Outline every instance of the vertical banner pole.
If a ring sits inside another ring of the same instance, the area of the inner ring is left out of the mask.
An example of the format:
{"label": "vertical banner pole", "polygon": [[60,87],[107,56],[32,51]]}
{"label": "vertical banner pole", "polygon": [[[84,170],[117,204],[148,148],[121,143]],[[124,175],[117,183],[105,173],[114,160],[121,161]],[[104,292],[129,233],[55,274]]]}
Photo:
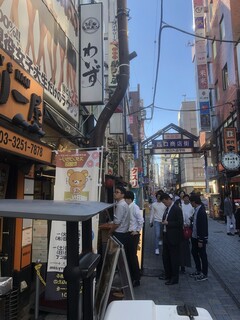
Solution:
{"label": "vertical banner pole", "polygon": [[[89,278],[83,279],[83,319],[86,320],[92,320],[93,318],[93,278],[92,276]],[[90,252],[92,252],[92,222],[90,218],[89,220],[83,221],[82,222],[82,253],[84,254]]]}
{"label": "vertical banner pole", "polygon": [[[79,303],[80,283],[80,279],[74,277],[74,269],[79,268],[79,253],[78,246],[79,248],[78,229],[78,222],[66,221],[67,237],[67,266],[69,273],[67,279],[67,296],[68,294],[67,303],[67,320],[79,319]],[[72,274],[70,273],[72,269]]]}

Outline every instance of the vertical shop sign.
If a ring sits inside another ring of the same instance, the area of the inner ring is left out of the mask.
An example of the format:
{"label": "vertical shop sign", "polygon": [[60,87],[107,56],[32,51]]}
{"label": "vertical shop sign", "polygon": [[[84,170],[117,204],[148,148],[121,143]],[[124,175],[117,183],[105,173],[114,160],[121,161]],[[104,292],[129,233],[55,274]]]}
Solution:
{"label": "vertical shop sign", "polygon": [[224,128],[224,150],[226,153],[232,151],[237,153],[238,152],[237,145],[236,128],[234,127],[226,127],[228,128]]}
{"label": "vertical shop sign", "polygon": [[118,32],[118,27],[117,18],[116,18],[111,22],[109,24],[109,73],[109,87],[116,87],[117,85],[117,77],[119,68],[119,51]]}
{"label": "vertical shop sign", "polygon": [[103,62],[103,30],[102,3],[98,3],[94,4],[87,4],[81,5],[81,54],[80,52],[81,60],[81,104],[103,104],[104,97],[103,96],[104,77]]}
{"label": "vertical shop sign", "polygon": [[200,127],[201,131],[209,131],[211,128],[210,105],[209,98],[209,89],[208,76],[207,61],[206,40],[202,40],[205,36],[205,28],[204,11],[204,7],[203,0],[193,0],[193,16],[196,36],[195,41],[195,50],[197,82],[197,90],[198,96],[197,94],[199,108],[200,110],[199,114],[200,122]]}
{"label": "vertical shop sign", "polygon": [[130,176],[130,181],[132,188],[139,188],[138,175],[138,169],[137,167],[133,167],[132,169],[131,167]]}
{"label": "vertical shop sign", "polygon": [[[89,200],[94,201],[98,201],[98,195],[100,171],[100,150],[88,151],[83,151],[76,150],[72,151],[60,152],[56,155],[56,174],[54,194],[54,200],[77,201],[85,201]],[[59,300],[67,298],[66,286],[66,282],[63,277],[63,271],[66,266],[66,223],[61,221],[52,221],[52,225],[50,237],[49,252],[47,272],[47,277],[46,298],[50,300]],[[92,218],[92,233],[93,247],[93,251],[96,252],[97,246],[98,224],[98,215]],[[79,223],[79,254],[81,251],[81,223]]]}

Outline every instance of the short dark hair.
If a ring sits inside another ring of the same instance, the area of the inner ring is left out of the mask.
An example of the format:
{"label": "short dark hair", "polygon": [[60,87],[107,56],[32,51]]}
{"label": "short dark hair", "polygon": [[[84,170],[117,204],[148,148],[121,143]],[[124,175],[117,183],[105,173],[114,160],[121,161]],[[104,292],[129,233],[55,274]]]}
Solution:
{"label": "short dark hair", "polygon": [[159,189],[156,193],[156,196],[160,195],[161,196],[164,192],[164,191],[160,189],[160,191]]}
{"label": "short dark hair", "polygon": [[189,200],[191,201],[189,202],[195,202],[197,204],[202,204],[202,202],[200,196],[196,195],[191,195]]}
{"label": "short dark hair", "polygon": [[122,186],[116,186],[115,190],[116,189],[117,189],[122,193],[120,194],[124,194],[124,197],[126,193],[126,189]]}
{"label": "short dark hair", "polygon": [[165,200],[171,199],[172,200],[171,196],[169,194],[165,193],[162,194],[160,199],[162,200],[160,201]]}
{"label": "short dark hair", "polygon": [[126,191],[125,198],[126,199],[132,199],[130,200],[134,201],[134,193],[131,191]]}

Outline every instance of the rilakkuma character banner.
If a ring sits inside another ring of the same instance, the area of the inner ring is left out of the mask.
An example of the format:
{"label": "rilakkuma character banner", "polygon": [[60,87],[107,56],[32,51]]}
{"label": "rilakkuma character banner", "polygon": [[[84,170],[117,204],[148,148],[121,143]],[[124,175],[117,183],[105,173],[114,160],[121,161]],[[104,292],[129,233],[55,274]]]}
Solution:
{"label": "rilakkuma character banner", "polygon": [[[100,186],[99,181],[101,174],[102,165],[100,162],[102,150],[85,151],[73,150],[60,152],[56,153],[56,173],[54,195],[54,200],[77,201],[99,201],[99,190]],[[67,285],[63,275],[63,271],[67,264],[66,237],[66,222],[58,221],[52,221],[50,238],[47,274],[46,299],[53,300],[61,300],[67,298]],[[97,253],[97,242],[99,217],[97,215],[92,218],[92,243],[93,251]],[[82,233],[81,221],[79,224],[79,253],[81,253],[82,249],[81,237]]]}
{"label": "rilakkuma character banner", "polygon": [[54,200],[61,200],[88,201],[86,200],[96,201],[98,200],[99,178],[100,171],[99,164],[99,159],[100,151],[96,150],[92,151],[71,151],[59,152],[56,156],[56,176],[54,194]]}

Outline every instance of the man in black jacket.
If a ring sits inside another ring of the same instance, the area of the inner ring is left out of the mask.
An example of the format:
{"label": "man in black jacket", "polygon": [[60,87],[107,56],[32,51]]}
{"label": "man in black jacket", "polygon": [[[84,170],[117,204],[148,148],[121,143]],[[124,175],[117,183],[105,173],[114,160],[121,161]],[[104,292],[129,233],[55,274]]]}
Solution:
{"label": "man in black jacket", "polygon": [[201,201],[201,196],[195,195],[190,196],[190,201],[195,210],[193,217],[193,229],[191,243],[192,241],[192,254],[196,267],[196,272],[190,274],[190,276],[195,278],[196,281],[203,281],[208,279],[208,262],[206,250],[206,246],[208,239],[208,220],[204,205]]}
{"label": "man in black jacket", "polygon": [[171,198],[168,194],[164,193],[161,197],[162,201],[167,208],[164,214],[162,222],[163,228],[163,249],[162,253],[163,263],[165,274],[164,276],[160,276],[159,279],[167,280],[166,285],[172,285],[177,284],[179,280],[179,276],[180,244],[182,239],[183,233],[183,216],[181,208],[175,204]]}

